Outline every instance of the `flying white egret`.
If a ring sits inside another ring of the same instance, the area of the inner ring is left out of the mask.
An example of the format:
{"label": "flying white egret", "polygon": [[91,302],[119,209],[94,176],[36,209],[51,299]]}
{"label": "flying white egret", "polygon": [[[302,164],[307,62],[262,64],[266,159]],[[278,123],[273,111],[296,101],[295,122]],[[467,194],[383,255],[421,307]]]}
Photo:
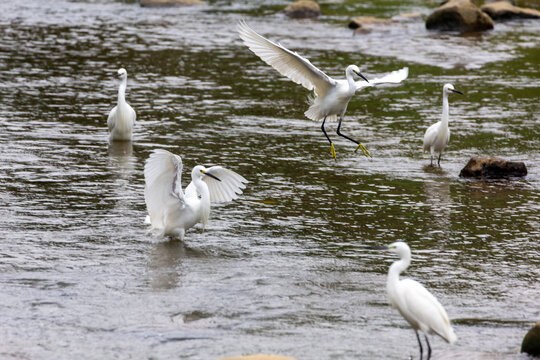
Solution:
{"label": "flying white egret", "polygon": [[[317,121],[322,120],[321,129],[331,146],[330,150],[332,157],[336,160],[335,147],[324,129],[326,120],[335,120],[339,118],[337,134],[357,144],[356,151],[361,148],[365,156],[371,156],[368,150],[359,142],[341,133],[341,124],[349,102],[357,90],[370,86],[383,83],[399,83],[408,77],[408,67],[395,71],[381,78],[370,81],[360,73],[359,68],[355,65],[350,65],[345,69],[346,80],[335,80],[316,67],[307,59],[277,43],[272,42],[259,34],[249,27],[245,21],[240,21],[237,26],[240,37],[252,52],[259,56],[263,61],[294,82],[314,91],[314,96],[309,99],[310,107],[304,114],[310,119]],[[356,82],[355,77],[364,79]]]}
{"label": "flying white egret", "polygon": [[144,168],[145,184],[145,200],[149,215],[146,220],[151,224],[151,229],[157,231],[159,235],[177,237],[183,240],[186,230],[201,222],[203,230],[209,218],[211,202],[217,203],[226,202],[236,199],[246,186],[247,180],[238,174],[220,166],[215,166],[208,168],[198,165],[193,168],[191,173],[192,181],[183,192],[181,184],[182,162],[181,157],[161,149],[156,149],[147,160]]}
{"label": "flying white egret", "polygon": [[391,265],[388,273],[387,286],[387,293],[390,304],[395,307],[415,331],[420,349],[420,359],[422,359],[423,353],[422,344],[418,333],[418,329],[424,333],[428,349],[428,360],[431,356],[431,349],[427,334],[435,334],[439,336],[449,343],[455,342],[457,338],[451,326],[450,321],[445,310],[435,297],[422,285],[416,281],[411,279],[399,279],[400,274],[407,269],[411,261],[411,251],[408,245],[403,242],[394,242],[388,246],[376,247],[374,248],[384,248],[398,255],[400,259]]}
{"label": "flying white egret", "polygon": [[110,134],[109,137],[109,141],[132,141],[132,132],[134,124],[136,120],[136,114],[132,107],[126,102],[125,95],[127,84],[127,72],[124,68],[120,68],[114,76],[121,81],[119,86],[118,97],[118,104],[110,111],[107,122]]}
{"label": "flying white egret", "polygon": [[448,95],[452,92],[457,93],[462,95],[463,93],[457,90],[455,90],[453,84],[445,84],[443,88],[443,107],[441,121],[438,122],[432,125],[426,130],[423,141],[424,152],[430,151],[431,157],[430,165],[433,166],[433,158],[435,153],[439,153],[438,162],[439,168],[442,153],[448,144],[450,137],[450,131],[448,126],[449,116],[449,110]]}

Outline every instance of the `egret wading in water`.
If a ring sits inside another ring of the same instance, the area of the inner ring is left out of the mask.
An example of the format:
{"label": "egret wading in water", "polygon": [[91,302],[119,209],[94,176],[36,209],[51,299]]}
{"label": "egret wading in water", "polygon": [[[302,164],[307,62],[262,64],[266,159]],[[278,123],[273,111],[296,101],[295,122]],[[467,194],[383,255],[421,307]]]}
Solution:
{"label": "egret wading in water", "polygon": [[452,328],[446,312],[439,302],[425,287],[415,280],[409,279],[400,280],[399,275],[406,270],[410,264],[411,260],[411,251],[408,245],[403,242],[394,242],[388,246],[376,247],[374,248],[386,249],[398,255],[400,259],[391,265],[388,273],[387,284],[387,293],[390,304],[395,307],[415,331],[420,349],[420,360],[424,354],[418,330],[424,333],[428,351],[428,360],[431,356],[431,349],[427,334],[435,334],[439,336],[449,343],[455,342],[457,338]]}
{"label": "egret wading in water", "polygon": [[445,149],[448,144],[450,136],[450,132],[448,124],[449,120],[449,109],[448,96],[451,92],[463,95],[463,93],[457,90],[455,90],[453,84],[445,84],[443,88],[443,107],[441,121],[438,122],[432,125],[426,130],[423,141],[424,152],[430,151],[431,158],[430,165],[433,166],[433,158],[437,152],[438,154],[438,165],[440,168],[440,162],[443,150]]}
{"label": "egret wading in water", "polygon": [[118,93],[118,104],[110,111],[107,122],[109,133],[109,141],[132,141],[132,132],[134,124],[136,120],[136,114],[132,107],[126,102],[125,95],[127,84],[127,72],[124,68],[120,68],[115,75],[115,78],[119,79],[120,83]]}
{"label": "egret wading in water", "polygon": [[[322,120],[321,129],[331,146],[330,150],[332,157],[336,159],[335,148],[325,129],[326,120],[338,120],[337,134],[342,137],[353,142],[358,145],[355,151],[361,148],[365,156],[372,156],[369,152],[360,142],[349,137],[341,132],[342,120],[350,100],[357,90],[382,83],[399,83],[408,77],[408,68],[393,72],[382,78],[369,81],[360,72],[359,68],[355,65],[349,65],[345,71],[346,80],[336,80],[330,77],[316,67],[307,59],[277,43],[271,41],[260,35],[248,26],[244,21],[240,21],[237,26],[240,37],[252,52],[259,56],[263,61],[294,82],[314,91],[314,96],[309,99],[310,107],[304,114],[310,119],[316,121]],[[358,77],[363,80],[355,81]]]}
{"label": "egret wading in water", "polygon": [[193,168],[191,174],[192,181],[183,192],[181,184],[182,162],[180,157],[162,149],[156,149],[147,160],[144,168],[145,186],[145,200],[148,212],[147,220],[151,225],[151,230],[155,230],[158,235],[176,237],[183,241],[185,231],[200,222],[204,230],[209,218],[211,203],[227,202],[236,199],[246,186],[247,180],[239,174],[220,166],[215,166],[208,168],[198,165]]}

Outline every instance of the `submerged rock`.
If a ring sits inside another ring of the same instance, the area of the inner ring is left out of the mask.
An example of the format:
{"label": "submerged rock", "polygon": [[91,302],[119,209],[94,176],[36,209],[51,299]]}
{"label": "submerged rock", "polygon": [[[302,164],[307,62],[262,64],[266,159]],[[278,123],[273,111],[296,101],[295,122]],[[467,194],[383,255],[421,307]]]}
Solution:
{"label": "submerged rock", "polygon": [[141,7],[171,7],[175,6],[196,5],[201,5],[206,4],[206,2],[202,0],[140,0],[140,3]]}
{"label": "submerged rock", "polygon": [[488,30],[493,29],[493,21],[487,14],[482,11],[470,0],[449,0],[443,4],[428,17],[426,21],[426,28],[432,30],[471,32]]}
{"label": "submerged rock", "polygon": [[355,33],[366,33],[376,29],[381,30],[385,28],[385,26],[394,23],[394,20],[390,19],[377,18],[369,16],[360,16],[352,19],[349,23],[348,28],[355,30]]}
{"label": "submerged rock", "polygon": [[309,0],[300,0],[286,7],[282,12],[289,17],[294,18],[314,18],[320,16],[322,13],[320,7],[316,2]]}
{"label": "submerged rock", "polygon": [[395,21],[402,22],[406,22],[419,21],[423,19],[422,15],[419,13],[403,13],[393,16],[391,19]]}
{"label": "submerged rock", "polygon": [[230,357],[221,359],[222,360],[296,360],[296,359],[289,357],[280,356],[274,355],[256,354],[254,355],[250,355],[234,357]]}
{"label": "submerged rock", "polygon": [[488,14],[493,20],[502,21],[514,19],[527,18],[533,18],[540,19],[540,11],[534,9],[528,8],[523,8],[511,5],[505,1],[498,1],[492,3],[486,4],[481,7],[481,10]]}
{"label": "submerged rock", "polygon": [[521,352],[523,352],[536,357],[540,357],[540,321],[538,321],[527,333],[524,338],[521,347]]}
{"label": "submerged rock", "polygon": [[468,178],[472,177],[477,178],[496,178],[519,177],[527,176],[527,168],[523,162],[517,162],[507,161],[501,158],[495,157],[472,157],[460,173],[459,176]]}

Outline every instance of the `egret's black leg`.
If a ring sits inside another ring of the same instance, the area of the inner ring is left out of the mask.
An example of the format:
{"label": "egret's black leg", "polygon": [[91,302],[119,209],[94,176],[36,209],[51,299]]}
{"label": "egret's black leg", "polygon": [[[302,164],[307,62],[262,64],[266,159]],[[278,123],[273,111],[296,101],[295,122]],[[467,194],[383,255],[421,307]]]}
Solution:
{"label": "egret's black leg", "polygon": [[420,350],[420,360],[424,359],[423,358],[423,350],[420,338],[418,333],[416,329],[415,331],[418,342]]}
{"label": "egret's black leg", "polygon": [[345,138],[353,142],[358,145],[357,150],[356,148],[355,152],[360,148],[361,148],[365,156],[367,156],[371,157],[371,155],[364,145],[357,141],[341,133],[340,129],[341,127],[342,122],[342,118],[340,115],[337,130],[337,134],[340,136]]}
{"label": "egret's black leg", "polygon": [[335,149],[333,143],[330,139],[326,132],[324,127],[326,119],[326,116],[325,116],[322,123],[321,128],[325,136],[329,142],[331,146],[330,152],[331,152],[332,157],[336,160],[337,160],[336,158]]}
{"label": "egret's black leg", "polygon": [[440,162],[442,154],[442,151],[439,155],[438,160],[438,165],[440,168]]}
{"label": "egret's black leg", "polygon": [[431,357],[431,351],[432,353],[431,349],[427,335],[425,335],[425,339],[427,344],[428,350],[428,357],[427,359],[429,360]]}

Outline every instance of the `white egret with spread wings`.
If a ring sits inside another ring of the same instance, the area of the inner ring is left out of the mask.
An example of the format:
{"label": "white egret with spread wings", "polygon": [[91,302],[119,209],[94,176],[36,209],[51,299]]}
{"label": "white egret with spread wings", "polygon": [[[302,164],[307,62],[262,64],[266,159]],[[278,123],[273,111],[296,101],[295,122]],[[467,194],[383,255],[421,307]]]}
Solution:
{"label": "white egret with spread wings", "polygon": [[[366,87],[384,83],[399,83],[408,77],[408,67],[395,71],[381,78],[369,81],[360,72],[358,66],[350,65],[345,69],[346,80],[335,80],[316,67],[307,59],[277,43],[270,41],[253,30],[244,21],[240,21],[237,27],[240,37],[252,52],[283,75],[306,88],[314,91],[314,96],[310,98],[310,108],[304,113],[309,119],[317,121],[322,120],[321,129],[331,146],[330,150],[332,157],[336,159],[335,148],[325,129],[326,120],[338,120],[337,134],[357,144],[356,152],[360,148],[366,156],[372,156],[364,145],[341,132],[342,121],[349,102],[356,91]],[[363,80],[356,81],[359,77]]]}
{"label": "white egret with spread wings", "polygon": [[185,235],[185,231],[200,222],[203,230],[209,219],[211,203],[227,202],[238,198],[248,181],[243,177],[233,171],[220,166],[213,166],[209,168],[199,165],[193,168],[191,174],[192,181],[183,192],[181,184],[182,162],[181,157],[161,149],[156,149],[147,160],[144,168],[145,186],[145,200],[148,212],[147,220],[151,225],[151,229],[156,231],[158,235],[176,237],[183,241]]}

